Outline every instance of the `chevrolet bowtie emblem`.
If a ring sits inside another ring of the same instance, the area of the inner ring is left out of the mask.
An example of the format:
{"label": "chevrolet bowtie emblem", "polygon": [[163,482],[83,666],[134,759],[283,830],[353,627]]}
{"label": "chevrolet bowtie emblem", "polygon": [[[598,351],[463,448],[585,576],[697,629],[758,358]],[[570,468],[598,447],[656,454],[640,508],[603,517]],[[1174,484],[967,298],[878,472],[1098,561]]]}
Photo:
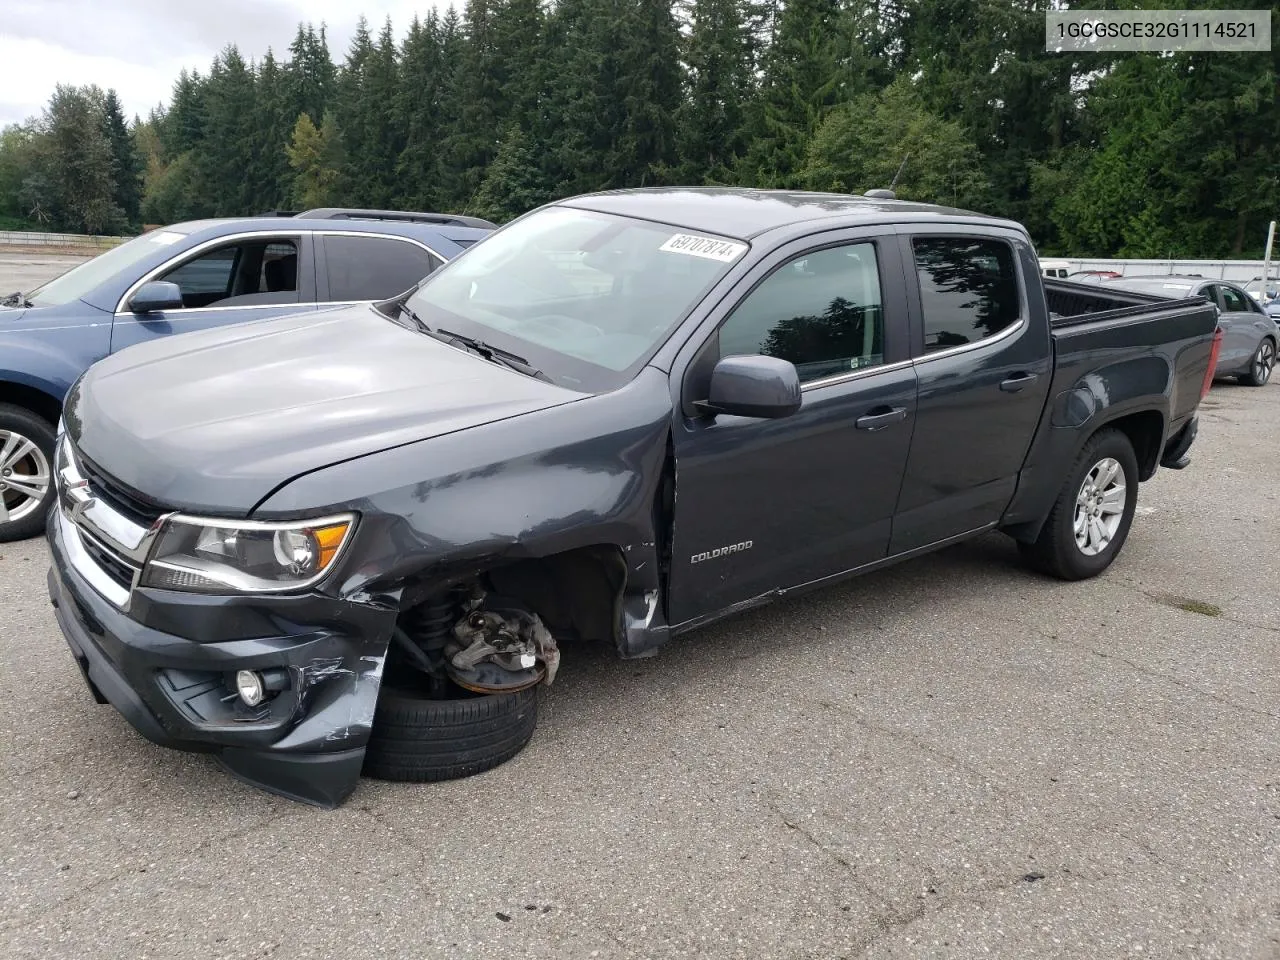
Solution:
{"label": "chevrolet bowtie emblem", "polygon": [[73,522],[78,520],[82,515],[96,504],[97,500],[81,491],[87,491],[89,485],[87,480],[79,479],[68,484],[66,488],[67,500],[67,515]]}

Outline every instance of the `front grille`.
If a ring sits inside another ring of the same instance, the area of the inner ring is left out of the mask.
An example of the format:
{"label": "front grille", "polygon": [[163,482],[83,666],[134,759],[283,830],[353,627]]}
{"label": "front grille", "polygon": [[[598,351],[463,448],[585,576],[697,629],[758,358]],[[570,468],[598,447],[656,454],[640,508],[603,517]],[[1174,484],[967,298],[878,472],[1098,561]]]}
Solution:
{"label": "front grille", "polygon": [[80,451],[76,450],[76,460],[82,474],[89,482],[90,488],[95,496],[105,501],[110,507],[140,526],[149,528],[165,511],[160,507],[111,478],[83,455]]}
{"label": "front grille", "polygon": [[114,552],[91,536],[81,531],[80,536],[83,547],[88,554],[114,582],[127,590],[132,589],[134,577],[137,570]]}

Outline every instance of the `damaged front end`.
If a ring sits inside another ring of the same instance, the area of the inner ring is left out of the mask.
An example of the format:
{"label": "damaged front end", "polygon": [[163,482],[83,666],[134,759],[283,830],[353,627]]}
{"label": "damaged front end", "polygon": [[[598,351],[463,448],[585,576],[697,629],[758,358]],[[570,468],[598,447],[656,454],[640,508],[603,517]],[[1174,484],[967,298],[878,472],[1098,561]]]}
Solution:
{"label": "damaged front end", "polygon": [[553,684],[561,657],[556,641],[542,620],[519,600],[490,592],[477,579],[444,591],[403,615],[393,635],[399,663],[420,674],[429,695],[441,698],[448,697],[450,683],[470,692],[484,694],[505,694],[527,689],[541,682]]}

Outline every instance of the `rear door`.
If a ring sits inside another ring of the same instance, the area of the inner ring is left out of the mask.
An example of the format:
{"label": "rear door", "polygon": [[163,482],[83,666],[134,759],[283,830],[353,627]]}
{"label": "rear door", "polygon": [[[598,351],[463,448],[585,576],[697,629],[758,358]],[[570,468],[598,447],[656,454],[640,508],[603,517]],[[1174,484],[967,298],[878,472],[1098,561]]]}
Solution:
{"label": "rear door", "polygon": [[[246,321],[316,309],[314,258],[311,240],[307,234],[244,234],[206,243],[153,270],[133,284],[121,300],[114,319],[111,343],[112,352],[155,338]],[[184,308],[144,314],[131,313],[127,305],[130,295],[149,279],[176,283],[182,291]]]}
{"label": "rear door", "polygon": [[893,556],[994,524],[1007,508],[1044,406],[1051,379],[1049,327],[1034,254],[1026,240],[1014,231],[991,231],[976,236],[960,226],[913,233],[904,227],[902,254],[910,278],[907,287],[912,307],[914,368],[920,385],[915,425],[889,552]]}
{"label": "rear door", "polygon": [[320,300],[329,304],[352,303],[390,299],[409,289],[440,266],[444,259],[416,241],[406,238],[384,235],[338,234],[328,233],[321,237],[320,278]]}
{"label": "rear door", "polygon": [[[914,421],[916,385],[909,358],[906,304],[896,237],[849,230],[787,245],[757,265],[722,307],[714,327],[690,341],[672,376],[683,387],[672,431],[676,470],[669,620],[675,625],[704,617],[771,591],[820,579],[884,558]],[[709,369],[723,356],[764,354],[790,360],[799,370],[804,398],[798,413],[782,419],[688,416],[691,402],[704,398]]]}

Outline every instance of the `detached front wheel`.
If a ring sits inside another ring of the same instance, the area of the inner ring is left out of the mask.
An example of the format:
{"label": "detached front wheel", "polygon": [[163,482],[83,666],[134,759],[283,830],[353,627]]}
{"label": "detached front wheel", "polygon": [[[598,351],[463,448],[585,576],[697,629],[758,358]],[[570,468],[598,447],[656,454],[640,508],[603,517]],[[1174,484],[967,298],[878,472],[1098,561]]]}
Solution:
{"label": "detached front wheel", "polygon": [[1037,540],[1019,544],[1023,557],[1035,570],[1066,580],[1079,580],[1099,575],[1114,561],[1127,537],[1136,509],[1138,486],[1138,465],[1132,445],[1127,436],[1115,429],[1103,429],[1086,443],[1061,491]]}

